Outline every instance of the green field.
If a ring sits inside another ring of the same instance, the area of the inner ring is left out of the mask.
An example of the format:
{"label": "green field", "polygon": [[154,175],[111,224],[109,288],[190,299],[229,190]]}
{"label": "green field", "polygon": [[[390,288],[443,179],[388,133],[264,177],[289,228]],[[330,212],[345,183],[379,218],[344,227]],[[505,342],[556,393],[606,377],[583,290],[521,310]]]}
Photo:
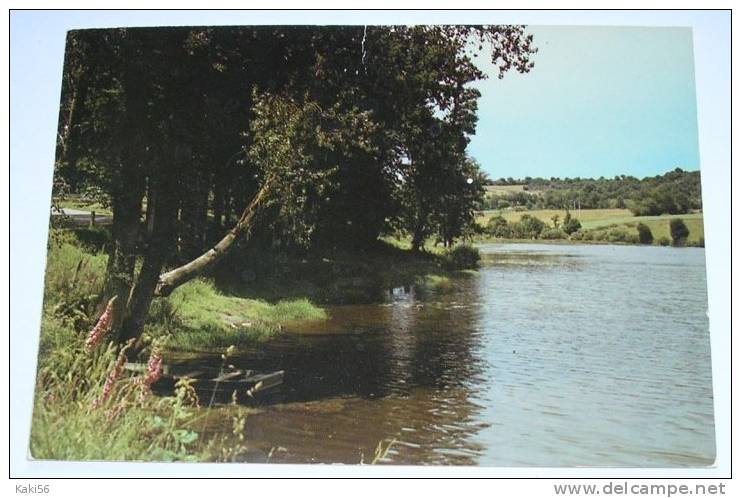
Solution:
{"label": "green field", "polygon": [[[591,209],[589,210],[571,211],[571,215],[581,222],[583,230],[592,231],[598,231],[603,228],[614,227],[625,227],[634,228],[637,223],[643,223],[649,227],[656,241],[663,237],[670,238],[669,227],[670,220],[674,218],[682,218],[690,231],[688,242],[692,244],[704,239],[704,231],[703,214],[699,212],[679,215],[644,216],[636,217],[627,209]],[[518,221],[524,213],[539,218],[547,224],[552,225],[552,217],[557,213],[562,221],[565,214],[565,210],[544,209],[525,211],[506,210],[496,211],[492,210],[484,211],[482,216],[477,217],[477,222],[485,226],[490,218],[500,214],[508,221]]]}
{"label": "green field", "polygon": [[112,216],[112,210],[108,207],[103,207],[100,203],[94,202],[88,202],[77,199],[66,199],[58,202],[59,207],[63,208],[80,210],[83,211],[94,211],[98,215]]}
{"label": "green field", "polygon": [[524,191],[525,185],[521,184],[522,185],[486,185],[485,188],[487,194],[497,195],[501,195],[516,192],[520,192]]}

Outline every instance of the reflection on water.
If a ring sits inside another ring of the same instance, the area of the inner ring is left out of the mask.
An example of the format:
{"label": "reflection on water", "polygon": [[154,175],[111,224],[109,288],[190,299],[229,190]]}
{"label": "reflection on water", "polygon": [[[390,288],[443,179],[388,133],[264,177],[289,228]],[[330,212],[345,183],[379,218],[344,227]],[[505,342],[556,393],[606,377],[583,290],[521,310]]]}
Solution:
{"label": "reflection on water", "polygon": [[[379,441],[397,439],[384,462],[403,464],[467,464],[504,466],[702,466],[712,464],[715,453],[704,250],[618,246],[497,245],[484,247],[483,266],[476,275],[462,277],[440,290],[416,287],[391,289],[382,304],[330,306],[330,321],[290,330],[234,362],[260,370],[286,369],[285,386],[280,396],[257,408],[248,421],[248,440],[253,446],[248,461],[265,461],[272,449],[271,462],[357,462],[370,460]],[[229,408],[216,409],[212,429],[217,431]]]}

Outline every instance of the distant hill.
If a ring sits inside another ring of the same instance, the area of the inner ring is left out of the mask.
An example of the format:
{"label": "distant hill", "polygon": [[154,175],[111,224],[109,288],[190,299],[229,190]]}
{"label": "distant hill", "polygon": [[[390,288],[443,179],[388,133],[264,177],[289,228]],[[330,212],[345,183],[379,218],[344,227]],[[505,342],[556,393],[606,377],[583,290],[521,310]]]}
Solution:
{"label": "distant hill", "polygon": [[583,178],[531,178],[517,179],[509,178],[490,181],[486,188],[486,195],[482,209],[505,209],[511,207],[521,207],[529,209],[560,209],[575,208],[588,209],[627,208],[639,215],[681,214],[702,209],[700,171],[686,171],[678,168],[662,175],[640,179],[632,176],[621,175],[610,178],[587,179]]}

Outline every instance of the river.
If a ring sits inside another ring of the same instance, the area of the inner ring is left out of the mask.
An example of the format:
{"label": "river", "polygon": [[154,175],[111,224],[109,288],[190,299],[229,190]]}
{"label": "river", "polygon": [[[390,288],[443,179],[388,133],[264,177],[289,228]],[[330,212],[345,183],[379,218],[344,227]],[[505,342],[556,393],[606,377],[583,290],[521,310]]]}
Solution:
{"label": "river", "polygon": [[704,249],[688,248],[588,245],[503,244],[482,246],[483,259],[480,270],[434,288],[413,286],[388,290],[384,302],[329,307],[330,321],[288,329],[282,334],[233,361],[260,370],[286,369],[285,384],[278,400],[256,407],[246,423],[247,461],[307,463],[358,463],[371,460],[378,442],[395,440],[382,462],[396,464],[442,464],[500,466],[596,466],[667,467],[712,465],[715,457],[714,425]]}

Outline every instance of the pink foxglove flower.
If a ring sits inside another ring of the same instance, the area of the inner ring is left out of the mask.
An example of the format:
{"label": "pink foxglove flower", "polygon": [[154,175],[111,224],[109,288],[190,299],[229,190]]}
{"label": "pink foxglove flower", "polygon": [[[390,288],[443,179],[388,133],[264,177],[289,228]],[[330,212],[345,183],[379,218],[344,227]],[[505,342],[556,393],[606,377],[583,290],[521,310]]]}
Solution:
{"label": "pink foxglove flower", "polygon": [[162,377],[163,369],[163,361],[161,355],[158,353],[153,353],[150,357],[147,367],[147,372],[144,378],[144,383],[148,386],[150,386],[158,381]]}
{"label": "pink foxglove flower", "polygon": [[90,332],[85,342],[85,347],[88,352],[92,351],[100,344],[107,333],[111,330],[113,323],[113,305],[118,297],[116,295],[109,300],[105,310],[94,327]]}
{"label": "pink foxglove flower", "polygon": [[121,377],[123,373],[125,364],[127,359],[126,354],[127,349],[133,344],[133,338],[120,351],[115,364],[108,376],[104,385],[102,393],[93,402],[93,407],[96,408],[100,406],[110,395],[114,385]]}

